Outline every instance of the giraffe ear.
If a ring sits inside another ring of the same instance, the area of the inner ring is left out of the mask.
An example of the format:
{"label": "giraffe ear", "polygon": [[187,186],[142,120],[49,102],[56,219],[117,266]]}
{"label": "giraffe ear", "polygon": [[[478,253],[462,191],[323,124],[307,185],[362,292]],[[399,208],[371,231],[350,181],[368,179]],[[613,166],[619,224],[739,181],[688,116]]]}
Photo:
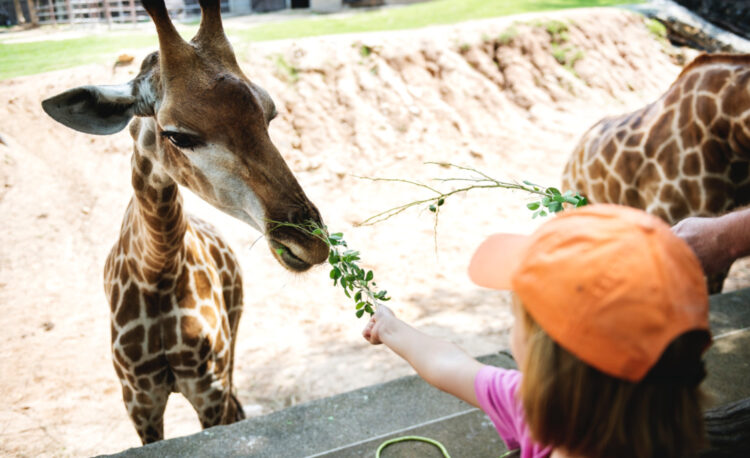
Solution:
{"label": "giraffe ear", "polygon": [[104,135],[114,134],[125,128],[134,114],[136,98],[133,94],[132,85],[129,83],[121,85],[93,86],[83,86],[71,89],[42,101],[42,107],[49,116],[66,126],[78,131],[91,134]]}

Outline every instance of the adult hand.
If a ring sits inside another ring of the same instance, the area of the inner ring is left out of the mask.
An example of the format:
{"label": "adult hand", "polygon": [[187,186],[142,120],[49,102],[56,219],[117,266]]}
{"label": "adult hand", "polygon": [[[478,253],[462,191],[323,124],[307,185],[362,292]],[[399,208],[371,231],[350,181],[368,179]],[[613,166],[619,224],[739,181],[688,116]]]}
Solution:
{"label": "adult hand", "polygon": [[682,239],[692,248],[704,269],[705,274],[709,277],[727,270],[734,260],[733,251],[731,241],[727,239],[727,226],[726,221],[719,217],[712,218],[698,217],[690,217],[681,221],[672,228],[673,232]]}
{"label": "adult hand", "polygon": [[388,326],[388,322],[396,319],[396,318],[392,311],[387,307],[383,305],[378,305],[376,309],[376,313],[371,317],[368,323],[363,330],[362,335],[370,344],[377,345],[383,343],[381,339],[381,333],[384,327]]}

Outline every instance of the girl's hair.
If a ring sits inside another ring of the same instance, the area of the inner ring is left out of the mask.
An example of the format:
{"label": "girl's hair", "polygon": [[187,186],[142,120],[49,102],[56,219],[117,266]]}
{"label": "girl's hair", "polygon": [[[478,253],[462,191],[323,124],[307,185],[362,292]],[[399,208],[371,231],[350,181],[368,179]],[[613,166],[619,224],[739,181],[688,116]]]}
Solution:
{"label": "girl's hair", "polygon": [[582,362],[551,339],[521,305],[527,340],[525,361],[520,362],[523,375],[520,393],[527,421],[532,435],[537,442],[560,449],[570,454],[589,458],[644,457],[678,457],[693,456],[706,445],[701,405],[705,397],[698,386],[706,375],[701,356],[711,338],[706,331],[690,331],[676,338],[663,353],[660,359],[641,382],[634,383],[612,377]]}

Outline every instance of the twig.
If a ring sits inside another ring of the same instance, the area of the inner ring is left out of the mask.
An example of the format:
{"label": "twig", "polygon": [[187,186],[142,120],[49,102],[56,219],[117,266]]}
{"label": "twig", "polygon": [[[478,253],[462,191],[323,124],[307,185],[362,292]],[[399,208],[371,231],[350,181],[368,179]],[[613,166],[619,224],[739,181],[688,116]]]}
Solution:
{"label": "twig", "polygon": [[566,203],[578,207],[583,206],[588,203],[585,197],[571,191],[561,193],[556,187],[545,187],[526,181],[520,182],[507,182],[498,180],[475,168],[444,162],[427,162],[426,164],[455,169],[472,173],[476,175],[472,177],[459,177],[437,178],[433,180],[443,183],[470,183],[455,189],[444,191],[420,182],[404,179],[361,177],[360,178],[376,182],[394,182],[408,184],[427,189],[436,194],[432,197],[409,202],[380,212],[366,219],[356,225],[374,225],[391,218],[413,207],[427,204],[430,211],[435,214],[434,230],[435,236],[435,249],[437,253],[437,228],[440,208],[448,197],[461,193],[465,193],[474,189],[482,189],[497,188],[521,191],[540,197],[539,199],[526,204],[527,208],[534,212],[532,218],[562,211]]}
{"label": "twig", "polygon": [[[356,317],[362,317],[364,313],[374,315],[374,309],[379,303],[390,300],[386,290],[377,290],[377,285],[374,280],[374,271],[362,269],[356,262],[361,260],[359,251],[348,249],[348,245],[343,238],[343,233],[329,233],[325,226],[321,226],[309,219],[303,225],[286,222],[271,221],[275,226],[269,230],[269,233],[281,227],[291,227],[310,235],[316,237],[328,245],[329,249],[328,261],[331,267],[329,276],[334,282],[334,286],[340,284],[346,296],[352,299],[356,305]],[[282,247],[276,250],[280,256],[285,251]]]}

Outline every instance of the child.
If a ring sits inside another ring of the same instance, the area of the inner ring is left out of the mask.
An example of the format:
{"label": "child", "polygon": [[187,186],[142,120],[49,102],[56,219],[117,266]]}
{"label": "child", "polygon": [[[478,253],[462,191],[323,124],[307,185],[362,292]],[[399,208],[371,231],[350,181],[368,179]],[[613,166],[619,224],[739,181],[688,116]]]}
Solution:
{"label": "child", "polygon": [[705,376],[701,355],[709,345],[708,298],[700,265],[689,247],[660,220],[641,211],[613,205],[591,205],[553,217],[530,236],[499,234],[490,237],[478,248],[470,263],[469,276],[478,285],[500,290],[512,290],[514,322],[510,346],[521,372],[482,365],[452,344],[427,336],[396,318],[388,308],[380,306],[362,333],[371,344],[383,343],[412,365],[418,374],[429,383],[485,411],[509,448],[521,448],[521,457],[681,457],[694,455],[705,444],[699,384]]}

